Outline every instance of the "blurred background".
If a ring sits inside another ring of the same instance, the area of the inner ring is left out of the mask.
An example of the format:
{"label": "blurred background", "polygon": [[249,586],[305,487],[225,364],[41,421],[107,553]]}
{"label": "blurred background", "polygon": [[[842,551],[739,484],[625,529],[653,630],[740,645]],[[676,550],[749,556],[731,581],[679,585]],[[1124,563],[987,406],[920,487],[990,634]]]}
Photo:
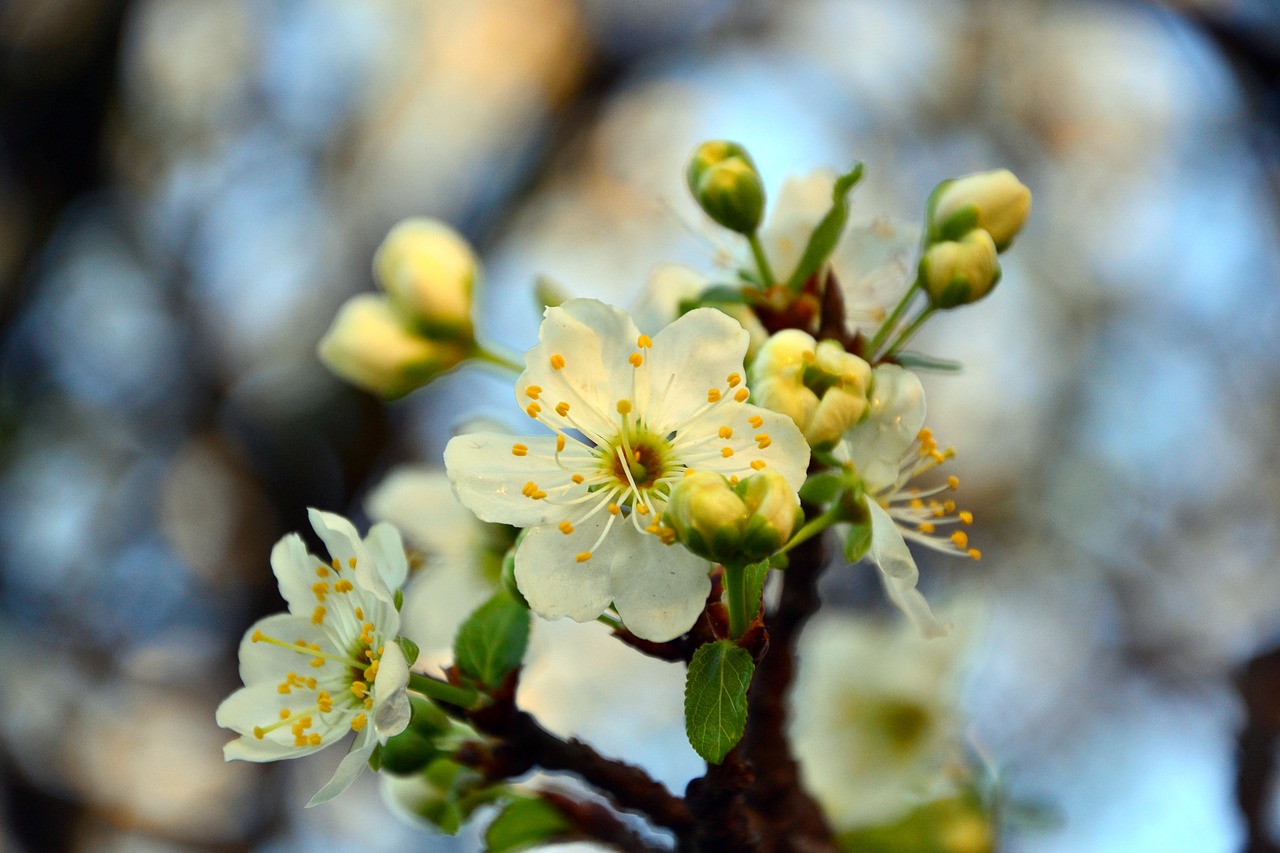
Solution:
{"label": "blurred background", "polygon": [[[773,192],[787,175],[866,161],[854,217],[887,214],[918,221],[927,191],[948,176],[1007,165],[1035,192],[1035,210],[992,299],[932,322],[918,348],[965,362],[965,374],[928,378],[932,428],[952,445],[983,562],[924,561],[929,597],[981,600],[987,625],[972,654],[966,693],[973,735],[1017,797],[1051,806],[1058,826],[1010,830],[1003,849],[1025,853],[1267,850],[1280,808],[1268,785],[1280,718],[1280,632],[1280,219],[1280,7],[1272,0],[1186,0],[1177,3],[986,0],[9,0],[0,7],[0,849],[97,851],[470,849],[387,819],[374,779],[319,810],[300,809],[341,756],[263,767],[223,761],[212,709],[236,685],[235,644],[252,620],[280,607],[266,556],[281,533],[304,529],[307,505],[363,516],[362,497],[397,462],[437,463],[450,429],[467,416],[511,414],[509,385],[469,369],[389,407],[340,384],[316,362],[314,346],[344,298],[371,288],[372,249],[398,218],[423,213],[451,220],[476,243],[487,267],[478,320],[481,336],[518,350],[536,340],[535,277],[626,306],[658,263],[677,259],[707,269],[736,245],[708,229],[682,187],[685,157],[705,137],[735,138],[751,150]],[[551,722],[647,766],[677,790],[699,769],[679,730],[679,673],[644,691],[613,663],[609,682],[561,673],[545,683]],[[848,603],[879,596],[870,570],[832,576],[827,597]],[[650,715],[629,729],[603,712],[621,701]]]}

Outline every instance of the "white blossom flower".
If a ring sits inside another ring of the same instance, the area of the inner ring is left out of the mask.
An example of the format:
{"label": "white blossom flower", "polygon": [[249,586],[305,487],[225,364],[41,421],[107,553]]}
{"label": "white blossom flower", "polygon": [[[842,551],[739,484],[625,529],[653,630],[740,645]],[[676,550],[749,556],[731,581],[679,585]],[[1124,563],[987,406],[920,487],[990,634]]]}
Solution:
{"label": "white blossom flower", "polygon": [[959,701],[960,662],[965,645],[958,636],[926,641],[914,630],[840,616],[820,615],[807,626],[800,643],[797,680],[792,693],[791,739],[806,789],[815,796],[837,832],[894,821],[916,806],[945,793],[950,781],[946,772],[961,733]]}
{"label": "white blossom flower", "polygon": [[309,806],[325,802],[346,790],[363,769],[377,744],[402,731],[409,724],[408,666],[396,639],[400,621],[392,593],[406,577],[407,564],[400,536],[390,524],[374,524],[363,542],[351,523],[340,516],[311,509],[310,521],[333,558],[329,564],[308,553],[298,534],[285,535],[274,547],[270,561],[289,611],[259,620],[246,634],[239,649],[240,673],[245,685],[221,703],[216,713],[217,724],[241,734],[224,747],[224,758],[262,762],[308,755],[340,740],[351,730],[358,734],[332,779],[310,800]]}
{"label": "white blossom flower", "polygon": [[708,562],[673,544],[674,532],[661,520],[671,485],[689,470],[712,470],[732,480],[770,465],[796,490],[803,483],[810,451],[791,419],[748,403],[742,363],[749,336],[736,321],[713,309],[695,309],[652,337],[640,334],[627,313],[592,299],[576,299],[546,311],[538,344],[526,353],[526,369],[516,383],[517,399],[529,415],[555,434],[518,439],[492,432],[452,438],[445,452],[445,464],[462,503],[484,520],[529,528],[515,555],[515,579],[533,610],[547,619],[595,620],[612,602],[631,632],[647,639],[664,642],[691,628],[709,591]]}
{"label": "white blossom flower", "polygon": [[940,451],[929,430],[923,428],[925,405],[924,391],[916,374],[895,365],[882,365],[874,368],[867,417],[848,432],[836,451],[836,457],[853,465],[866,491],[866,506],[870,517],[871,541],[868,556],[878,567],[888,596],[926,636],[940,636],[948,630],[938,621],[916,587],[920,575],[906,543],[906,539],[946,553],[980,559],[980,551],[969,547],[967,533],[957,528],[948,537],[938,533],[938,528],[972,523],[972,513],[957,510],[954,501],[936,499],[937,494],[958,488],[959,479],[951,475],[944,484],[924,489],[911,484],[915,477],[934,468],[955,454],[952,450]]}

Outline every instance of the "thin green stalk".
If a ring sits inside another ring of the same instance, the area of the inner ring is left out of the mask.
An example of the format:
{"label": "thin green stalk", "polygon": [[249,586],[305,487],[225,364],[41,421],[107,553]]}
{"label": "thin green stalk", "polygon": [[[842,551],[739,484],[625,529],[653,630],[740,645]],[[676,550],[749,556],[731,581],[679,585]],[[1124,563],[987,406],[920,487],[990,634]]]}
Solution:
{"label": "thin green stalk", "polygon": [[723,578],[729,618],[729,630],[731,639],[737,640],[745,633],[747,626],[747,587],[744,566],[737,566],[725,565]]}
{"label": "thin green stalk", "polygon": [[474,703],[478,695],[476,691],[466,688],[458,687],[433,678],[415,673],[410,673],[409,684],[410,689],[432,699],[436,699],[463,708],[468,708]]}
{"label": "thin green stalk", "polygon": [[902,347],[915,333],[933,314],[937,309],[931,305],[923,311],[898,337],[885,351],[886,356],[890,355]]}
{"label": "thin green stalk", "polygon": [[780,549],[779,553],[785,553],[824,531],[836,523],[842,520],[838,502],[826,511],[808,522]]}
{"label": "thin green stalk", "polygon": [[869,345],[867,352],[869,356],[874,356],[899,321],[916,292],[922,286],[918,274],[915,280],[891,313],[881,325]]}
{"label": "thin green stalk", "polygon": [[766,288],[775,285],[777,282],[757,234],[753,232],[747,238],[755,260],[762,282]]}
{"label": "thin green stalk", "polygon": [[478,342],[470,356],[474,360],[501,368],[518,374],[525,369],[525,365],[499,353],[491,352]]}

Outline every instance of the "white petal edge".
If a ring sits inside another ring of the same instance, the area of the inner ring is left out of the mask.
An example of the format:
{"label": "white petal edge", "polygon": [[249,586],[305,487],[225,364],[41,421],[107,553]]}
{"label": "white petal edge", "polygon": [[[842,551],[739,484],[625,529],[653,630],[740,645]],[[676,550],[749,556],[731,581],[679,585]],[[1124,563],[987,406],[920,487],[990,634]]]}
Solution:
{"label": "white petal edge", "polygon": [[871,544],[868,555],[878,568],[888,597],[926,637],[938,637],[948,634],[950,629],[937,620],[924,597],[917,589],[919,572],[902,535],[890,515],[871,498],[866,503],[871,518]]}
{"label": "white petal edge", "polygon": [[[453,437],[445,447],[444,459],[448,475],[453,484],[459,501],[484,521],[502,523],[520,527],[533,527],[558,521],[567,515],[565,510],[545,500],[533,500],[523,494],[525,483],[534,482],[545,492],[570,483],[572,472],[558,467],[555,457],[556,438],[549,436],[526,437],[500,433],[469,433]],[[571,442],[560,460],[570,467],[583,466],[587,455],[576,442]],[[511,452],[515,443],[527,447],[527,456],[517,456]]]}
{"label": "white petal edge", "polygon": [[372,726],[366,726],[358,735],[347,755],[340,762],[331,780],[318,791],[305,806],[309,808],[328,802],[346,791],[364,769],[378,741]]}
{"label": "white petal edge", "polygon": [[675,427],[706,403],[709,390],[713,388],[728,395],[726,382],[729,375],[735,373],[745,381],[744,360],[751,337],[738,321],[716,309],[698,308],[681,317],[654,336],[653,346],[647,353],[648,382],[651,398],[647,401],[637,401],[650,423],[660,430]]}
{"label": "white petal edge", "polygon": [[380,741],[384,742],[390,737],[404,731],[410,721],[410,706],[407,689],[410,674],[407,662],[399,644],[389,639],[379,660],[379,668],[375,678],[374,689],[375,704],[373,710],[373,726]]}
{"label": "white petal edge", "polygon": [[[567,537],[557,527],[543,526],[529,529],[515,552],[515,577],[518,587],[533,611],[543,618],[551,620],[567,617],[578,622],[592,621],[606,609],[612,600],[610,563],[619,531],[613,528],[589,560],[577,563],[576,554],[587,550],[593,545],[610,516],[602,512],[596,517],[580,525]],[[631,523],[625,519],[617,518],[613,526]]]}
{"label": "white petal edge", "polygon": [[622,533],[624,537],[611,562],[613,601],[628,630],[641,638],[656,642],[665,642],[689,631],[703,610],[711,588],[710,563],[678,545],[664,545],[657,536],[637,532],[628,525]]}

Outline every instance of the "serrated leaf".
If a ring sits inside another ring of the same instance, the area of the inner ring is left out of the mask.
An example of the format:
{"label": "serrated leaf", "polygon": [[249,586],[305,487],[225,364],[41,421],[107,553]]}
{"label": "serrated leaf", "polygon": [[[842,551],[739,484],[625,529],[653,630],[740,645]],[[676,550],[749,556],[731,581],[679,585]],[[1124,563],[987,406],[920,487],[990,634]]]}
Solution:
{"label": "serrated leaf", "polygon": [[485,848],[488,853],[509,853],[564,835],[572,829],[571,823],[556,809],[542,799],[522,798],[509,803],[485,831]]}
{"label": "serrated leaf", "polygon": [[685,701],[686,732],[690,743],[696,752],[709,763],[718,764],[740,740],[744,732],[747,708],[747,691],[754,669],[754,661],[747,651],[727,639],[702,645],[695,653],[690,663],[686,684]]}
{"label": "serrated leaf", "polygon": [[850,526],[844,549],[844,556],[848,563],[855,563],[863,558],[871,546],[871,524],[854,524]]}
{"label": "serrated leaf", "polygon": [[530,621],[529,611],[505,591],[499,591],[468,618],[459,629],[454,645],[455,663],[464,674],[473,678],[488,688],[497,687],[506,675],[521,664],[527,645]]}
{"label": "serrated leaf", "polygon": [[902,366],[906,368],[920,370],[929,370],[943,372],[958,372],[963,370],[963,364],[958,361],[946,359],[912,351],[898,351],[894,356],[895,360]]}
{"label": "serrated leaf", "polygon": [[862,162],[855,162],[848,172],[838,178],[833,187],[832,196],[832,205],[811,235],[800,260],[787,283],[788,288],[797,293],[808,278],[824,265],[837,244],[847,221],[849,212],[848,195],[862,176],[863,166]]}

